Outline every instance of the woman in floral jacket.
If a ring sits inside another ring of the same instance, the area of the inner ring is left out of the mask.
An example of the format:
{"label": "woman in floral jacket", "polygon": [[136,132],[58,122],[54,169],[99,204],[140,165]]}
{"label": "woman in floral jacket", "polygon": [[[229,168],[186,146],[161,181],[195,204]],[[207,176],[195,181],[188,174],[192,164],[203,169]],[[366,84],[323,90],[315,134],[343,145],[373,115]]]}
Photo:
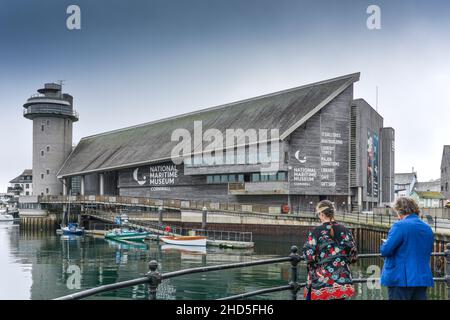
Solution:
{"label": "woman in floral jacket", "polygon": [[332,202],[327,200],[323,200],[317,204],[316,210],[322,224],[308,233],[307,240],[303,248],[303,252],[307,264],[308,276],[307,283],[304,294],[307,300],[320,300],[343,299],[352,297],[355,293],[350,270],[348,264],[355,263],[357,256],[357,249],[351,232],[342,225],[337,223],[334,219],[335,208]]}

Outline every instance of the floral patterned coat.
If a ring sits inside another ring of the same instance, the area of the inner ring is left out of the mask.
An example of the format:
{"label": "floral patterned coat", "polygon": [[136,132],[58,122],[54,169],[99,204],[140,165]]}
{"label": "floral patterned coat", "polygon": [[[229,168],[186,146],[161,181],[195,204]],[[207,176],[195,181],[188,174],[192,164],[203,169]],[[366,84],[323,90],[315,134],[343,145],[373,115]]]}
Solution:
{"label": "floral patterned coat", "polygon": [[[352,297],[355,293],[350,270],[349,265],[357,260],[357,248],[352,233],[343,226],[334,221],[325,223],[308,233],[307,240],[303,248],[303,253],[307,263],[308,277],[304,295],[307,296],[309,289],[311,292],[311,300],[321,300],[340,299]],[[330,233],[331,226],[333,224],[334,238],[331,238]]]}

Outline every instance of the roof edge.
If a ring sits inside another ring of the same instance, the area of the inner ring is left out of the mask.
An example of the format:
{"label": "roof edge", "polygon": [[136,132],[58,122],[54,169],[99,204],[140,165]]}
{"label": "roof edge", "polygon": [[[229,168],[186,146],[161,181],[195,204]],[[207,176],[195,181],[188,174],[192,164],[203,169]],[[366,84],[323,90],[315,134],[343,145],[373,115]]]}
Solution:
{"label": "roof edge", "polygon": [[349,74],[329,79],[324,80],[295,87],[258,96],[242,100],[232,102],[220,105],[194,111],[170,117],[160,119],[136,125],[114,130],[92,135],[81,138],[81,140],[85,140],[119,132],[125,131],[142,127],[153,124],[176,119],[187,116],[192,115],[200,114],[207,111],[217,110],[223,108],[231,106],[238,104],[256,100],[297,90],[312,86],[324,84],[330,82],[336,81],[347,78],[354,79],[351,83],[358,81],[360,76],[360,72],[358,72]]}
{"label": "roof edge", "polygon": [[[360,74],[359,72],[346,76],[350,79],[337,89],[319,104],[309,112],[301,119],[279,136],[282,141],[287,137],[294,131],[303,124],[335,98],[352,84],[358,80],[359,82]],[[340,77],[343,78],[345,77]]]}

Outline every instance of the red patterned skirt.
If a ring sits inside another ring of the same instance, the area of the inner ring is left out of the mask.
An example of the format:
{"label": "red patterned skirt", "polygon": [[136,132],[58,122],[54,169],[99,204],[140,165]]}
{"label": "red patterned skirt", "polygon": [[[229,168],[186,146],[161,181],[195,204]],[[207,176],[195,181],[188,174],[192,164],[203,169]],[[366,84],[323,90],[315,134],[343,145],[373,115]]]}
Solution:
{"label": "red patterned skirt", "polygon": [[[355,294],[355,287],[351,284],[340,285],[335,283],[332,287],[326,287],[318,290],[311,288],[311,300],[324,300],[343,299],[352,298]],[[305,299],[308,294],[308,289],[310,288],[305,287],[304,294]]]}

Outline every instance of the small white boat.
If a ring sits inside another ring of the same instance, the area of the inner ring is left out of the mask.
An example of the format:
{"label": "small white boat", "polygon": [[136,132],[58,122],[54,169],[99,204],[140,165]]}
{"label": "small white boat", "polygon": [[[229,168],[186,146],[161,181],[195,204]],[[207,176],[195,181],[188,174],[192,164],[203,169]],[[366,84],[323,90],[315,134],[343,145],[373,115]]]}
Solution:
{"label": "small white boat", "polygon": [[12,215],[4,213],[0,213],[0,222],[7,221],[14,221],[14,217]]}
{"label": "small white boat", "polygon": [[164,236],[160,238],[164,243],[175,245],[190,246],[206,246],[206,242],[207,238],[202,236]]}

